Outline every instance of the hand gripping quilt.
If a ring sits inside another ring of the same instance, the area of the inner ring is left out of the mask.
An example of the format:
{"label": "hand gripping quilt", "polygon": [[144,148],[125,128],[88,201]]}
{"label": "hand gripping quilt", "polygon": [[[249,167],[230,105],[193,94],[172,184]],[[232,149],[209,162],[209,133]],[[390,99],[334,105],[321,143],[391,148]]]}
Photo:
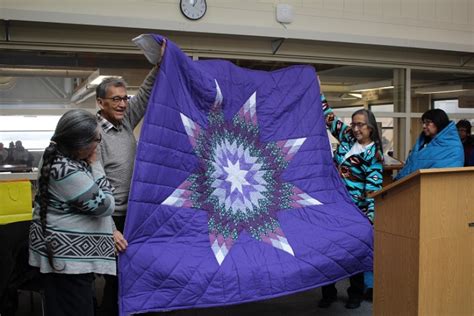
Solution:
{"label": "hand gripping quilt", "polygon": [[[371,224],[352,202],[340,179],[333,162],[320,101],[318,83],[314,67],[296,66],[270,72],[244,69],[224,60],[193,61],[168,39],[167,45],[149,103],[140,137],[131,188],[125,234],[129,244],[127,251],[119,257],[120,303],[121,315],[157,311],[197,308],[235,304],[271,298],[321,286],[372,268],[373,236]],[[162,44],[163,37],[154,35],[153,39]]]}

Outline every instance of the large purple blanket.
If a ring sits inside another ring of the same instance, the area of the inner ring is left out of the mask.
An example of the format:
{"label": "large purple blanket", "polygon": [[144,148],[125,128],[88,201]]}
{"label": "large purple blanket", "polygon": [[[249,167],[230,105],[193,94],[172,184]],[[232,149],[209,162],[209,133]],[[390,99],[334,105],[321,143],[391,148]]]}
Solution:
{"label": "large purple blanket", "polygon": [[[334,167],[320,102],[318,85],[314,68],[307,66],[296,66],[271,72],[243,69],[223,60],[193,61],[168,40],[157,80],[150,99],[139,142],[125,231],[129,246],[119,261],[121,315],[152,311],[195,308],[242,303],[270,298],[320,286],[372,268],[373,237],[371,225],[351,201]],[[154,36],[159,43],[162,37]]]}

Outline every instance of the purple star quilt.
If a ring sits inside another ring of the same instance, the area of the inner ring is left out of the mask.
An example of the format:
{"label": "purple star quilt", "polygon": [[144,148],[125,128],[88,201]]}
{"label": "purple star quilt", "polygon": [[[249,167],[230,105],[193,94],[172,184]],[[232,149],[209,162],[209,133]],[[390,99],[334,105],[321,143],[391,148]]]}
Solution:
{"label": "purple star quilt", "polygon": [[[125,233],[129,246],[119,261],[121,315],[154,311],[196,308],[234,304],[271,298],[321,286],[372,268],[373,237],[371,224],[352,202],[340,179],[333,162],[321,106],[315,69],[309,66],[296,66],[270,72],[243,69],[223,60],[193,61],[168,39],[158,76],[150,99],[139,142],[129,202]],[[154,36],[155,40],[161,44],[162,37]]]}

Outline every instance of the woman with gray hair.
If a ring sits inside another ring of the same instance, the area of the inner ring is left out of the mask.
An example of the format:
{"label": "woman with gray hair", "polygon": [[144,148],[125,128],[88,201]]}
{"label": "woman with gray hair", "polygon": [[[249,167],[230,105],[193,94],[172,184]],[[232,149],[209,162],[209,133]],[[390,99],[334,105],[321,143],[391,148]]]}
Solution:
{"label": "woman with gray hair", "polygon": [[101,140],[95,116],[84,110],[77,109],[66,112],[60,119],[50,143],[45,150],[40,166],[38,191],[35,197],[33,219],[30,229],[29,244],[29,264],[38,267],[44,279],[45,315],[94,315],[92,284],[94,279],[94,273],[115,275],[116,271],[111,215],[114,208],[114,199],[112,193],[112,188],[106,179],[101,165],[96,162],[96,147]]}
{"label": "woman with gray hair", "polygon": [[[383,149],[375,117],[371,111],[364,109],[357,110],[352,114],[350,125],[346,124],[336,116],[321,92],[321,102],[327,128],[339,143],[334,154],[334,161],[349,195],[354,203],[373,225],[375,214],[375,204],[373,198],[368,197],[370,193],[381,190],[383,180]],[[359,308],[364,296],[364,287],[368,286],[365,295],[367,299],[372,300],[372,282],[364,282],[364,273],[354,273],[350,278],[350,286],[347,290],[349,299],[344,307],[350,309]],[[337,298],[337,290],[334,283],[322,287],[322,298],[318,305],[321,308],[328,308]],[[366,272],[368,277],[372,278],[371,272]]]}

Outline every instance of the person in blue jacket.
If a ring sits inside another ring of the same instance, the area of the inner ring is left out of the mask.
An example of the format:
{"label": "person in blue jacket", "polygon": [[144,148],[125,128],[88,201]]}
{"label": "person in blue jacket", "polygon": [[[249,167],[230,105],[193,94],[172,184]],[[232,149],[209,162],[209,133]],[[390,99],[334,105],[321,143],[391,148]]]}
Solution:
{"label": "person in blue jacket", "polygon": [[431,109],[424,113],[422,117],[423,130],[416,143],[412,149],[406,161],[405,165],[400,171],[394,179],[398,180],[420,169],[456,167],[463,167],[464,163],[464,155],[463,148],[455,123],[450,121],[446,113],[440,109]]}

